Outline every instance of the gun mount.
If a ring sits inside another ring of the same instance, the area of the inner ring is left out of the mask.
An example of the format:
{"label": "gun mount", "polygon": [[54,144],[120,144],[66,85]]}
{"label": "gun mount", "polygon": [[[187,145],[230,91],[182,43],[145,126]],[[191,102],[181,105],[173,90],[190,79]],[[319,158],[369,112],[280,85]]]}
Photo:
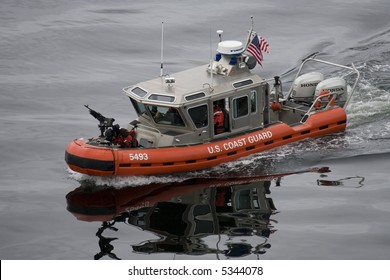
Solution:
{"label": "gun mount", "polygon": [[113,124],[115,120],[114,118],[108,118],[104,116],[100,113],[90,108],[89,105],[84,105],[89,111],[89,112],[93,117],[99,121],[98,128],[99,126],[100,132],[100,137],[104,137],[104,134],[107,129],[114,126],[113,125]]}

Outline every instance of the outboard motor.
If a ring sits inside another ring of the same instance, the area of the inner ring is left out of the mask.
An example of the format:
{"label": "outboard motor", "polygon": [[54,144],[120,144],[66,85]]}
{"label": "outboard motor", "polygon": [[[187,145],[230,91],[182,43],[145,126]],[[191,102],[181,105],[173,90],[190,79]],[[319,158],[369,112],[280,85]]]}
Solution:
{"label": "outboard motor", "polygon": [[320,94],[320,93],[324,91],[328,91],[331,93],[335,93],[334,97],[335,103],[335,104],[339,106],[343,106],[345,103],[347,99],[347,86],[346,81],[342,78],[338,77],[334,77],[321,81],[316,87],[314,97],[317,98]]}
{"label": "outboard motor", "polygon": [[292,95],[291,93],[292,98],[296,101],[306,102],[310,103],[314,101],[313,100],[316,88],[319,83],[323,81],[324,78],[322,73],[316,72],[310,72],[300,76],[295,79],[292,88]]}

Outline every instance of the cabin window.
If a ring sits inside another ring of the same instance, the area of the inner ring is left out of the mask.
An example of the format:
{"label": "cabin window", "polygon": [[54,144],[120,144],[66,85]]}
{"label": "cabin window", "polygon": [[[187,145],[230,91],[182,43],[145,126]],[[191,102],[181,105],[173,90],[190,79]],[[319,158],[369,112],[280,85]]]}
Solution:
{"label": "cabin window", "polygon": [[248,115],[248,96],[243,96],[233,100],[233,117],[236,118],[242,117]]}
{"label": "cabin window", "polygon": [[257,110],[257,92],[255,90],[251,90],[253,91],[250,91],[249,97],[250,99],[250,103],[251,113],[255,113]]}
{"label": "cabin window", "polygon": [[249,80],[251,79],[247,80],[246,80],[233,83],[233,87],[236,88],[237,88],[253,84],[253,80]]}
{"label": "cabin window", "polygon": [[154,100],[158,101],[167,102],[171,103],[174,102],[175,98],[174,96],[165,95],[157,94],[152,94],[147,98],[150,100]]}
{"label": "cabin window", "polygon": [[145,105],[141,103],[134,100],[135,99],[130,98],[131,101],[133,106],[135,109],[138,115],[141,115],[145,113],[146,111]]}
{"label": "cabin window", "polygon": [[179,112],[176,108],[170,107],[151,105],[147,105],[147,107],[151,114],[155,122],[159,124],[170,125],[181,126],[185,126],[185,125],[181,116]]}
{"label": "cabin window", "polygon": [[203,105],[195,107],[188,109],[188,112],[192,120],[197,128],[199,128],[204,127],[208,125],[208,107],[205,103],[205,105]]}
{"label": "cabin window", "polygon": [[136,87],[131,90],[134,94],[135,94],[140,97],[144,97],[147,93],[148,92],[138,87]]}
{"label": "cabin window", "polygon": [[141,138],[139,142],[139,146],[143,147],[148,148],[153,146],[153,142],[147,139],[143,138]]}
{"label": "cabin window", "polygon": [[192,94],[185,97],[186,101],[189,101],[197,99],[203,97],[205,97],[205,93],[204,92],[200,92],[198,93]]}

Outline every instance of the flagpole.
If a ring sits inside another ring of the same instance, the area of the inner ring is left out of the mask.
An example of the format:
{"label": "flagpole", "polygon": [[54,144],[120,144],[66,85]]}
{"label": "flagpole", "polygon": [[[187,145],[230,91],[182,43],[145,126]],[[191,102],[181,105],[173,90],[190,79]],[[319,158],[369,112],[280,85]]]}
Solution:
{"label": "flagpole", "polygon": [[251,29],[250,29],[246,45],[246,49],[245,47],[246,50],[248,46],[249,45],[251,36],[253,32],[254,21],[254,17],[252,15],[251,17]]}

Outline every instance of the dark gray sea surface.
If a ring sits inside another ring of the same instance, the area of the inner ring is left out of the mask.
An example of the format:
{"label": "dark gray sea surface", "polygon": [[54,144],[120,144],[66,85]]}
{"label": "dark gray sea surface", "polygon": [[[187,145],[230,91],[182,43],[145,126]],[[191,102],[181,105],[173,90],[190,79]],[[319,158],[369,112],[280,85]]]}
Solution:
{"label": "dark gray sea surface", "polygon": [[[388,0],[286,1],[279,0],[267,1],[92,1],[54,1],[0,0],[0,259],[201,259],[390,259],[390,29]],[[120,91],[124,87],[160,75],[160,52],[161,22],[164,22],[164,73],[172,73],[208,63],[218,43],[217,29],[224,29],[223,39],[245,41],[251,25],[251,16],[254,16],[254,29],[270,43],[270,54],[264,54],[263,67],[258,66],[253,71],[268,79],[280,74],[286,91],[302,59],[318,51],[318,58],[348,65],[354,63],[361,73],[361,80],[347,110],[348,124],[346,132],[299,142],[208,170],[177,175],[123,178],[94,178],[70,172],[64,161],[64,151],[68,142],[78,137],[88,138],[99,134],[97,123],[82,105],[87,104],[124,126],[136,117],[128,98]],[[245,181],[236,179],[243,176],[251,179]]]}

